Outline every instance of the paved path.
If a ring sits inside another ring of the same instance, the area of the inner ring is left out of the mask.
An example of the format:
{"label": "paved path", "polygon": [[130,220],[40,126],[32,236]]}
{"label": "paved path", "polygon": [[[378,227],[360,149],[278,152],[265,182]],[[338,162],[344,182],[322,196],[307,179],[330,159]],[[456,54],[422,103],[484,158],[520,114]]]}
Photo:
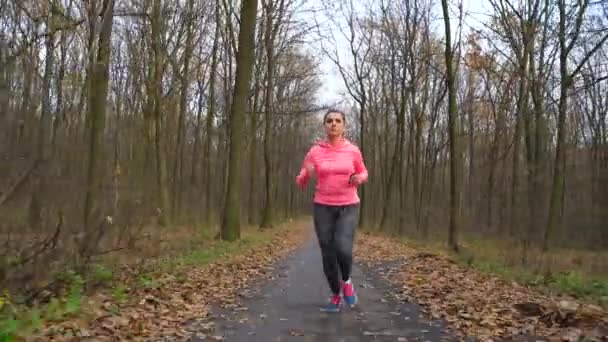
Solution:
{"label": "paved path", "polygon": [[378,269],[373,270],[361,265],[355,265],[353,272],[353,280],[359,292],[359,302],[357,307],[353,309],[346,308],[340,313],[323,313],[318,310],[329,299],[329,292],[322,272],[320,251],[314,237],[287,258],[276,265],[274,271],[274,279],[258,286],[244,294],[239,307],[231,309],[214,309],[213,329],[208,330],[193,337],[191,341],[210,341],[215,336],[222,336],[224,341],[246,342],[257,341],[271,342],[282,341],[346,341],[442,341],[457,340],[447,334],[439,322],[424,322],[419,315],[419,307],[412,303],[401,303],[391,296],[391,289],[381,277]]}

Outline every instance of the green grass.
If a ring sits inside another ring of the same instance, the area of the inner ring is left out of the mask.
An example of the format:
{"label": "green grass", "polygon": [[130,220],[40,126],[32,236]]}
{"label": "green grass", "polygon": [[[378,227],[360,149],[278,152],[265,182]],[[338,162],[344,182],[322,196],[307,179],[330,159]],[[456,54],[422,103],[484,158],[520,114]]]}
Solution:
{"label": "green grass", "polygon": [[113,270],[106,265],[94,264],[91,268],[90,272],[87,274],[89,282],[100,284],[105,284],[110,282],[114,279],[114,275]]}
{"label": "green grass", "polygon": [[219,260],[223,257],[245,252],[249,249],[262,245],[270,241],[272,235],[276,234],[279,230],[284,228],[280,226],[275,229],[268,231],[261,231],[253,229],[246,230],[242,232],[241,239],[231,242],[216,240],[204,248],[195,248],[186,252],[181,253],[175,256],[161,261],[156,265],[154,265],[154,270],[146,273],[146,277],[153,278],[157,275],[165,273],[170,273],[179,274],[181,270],[194,266],[204,265]]}
{"label": "green grass", "polygon": [[460,256],[455,258],[460,264],[479,270],[479,271],[499,276],[505,279],[514,280],[521,284],[528,285],[536,288],[544,293],[556,295],[567,295],[608,308],[608,279],[604,278],[598,278],[583,274],[574,270],[565,271],[554,274],[535,271],[519,266],[509,266],[492,261],[486,260],[473,260],[472,263],[470,258]]}
{"label": "green grass", "polygon": [[119,303],[121,303],[125,302],[128,298],[128,294],[129,290],[128,288],[125,284],[121,283],[117,283],[112,286],[111,295],[114,300]]}
{"label": "green grass", "polygon": [[554,249],[545,253],[533,247],[529,247],[527,262],[522,262],[522,252],[517,243],[502,240],[482,238],[478,236],[466,235],[461,238],[464,246],[463,251],[459,255],[451,254],[460,263],[488,273],[495,274],[507,279],[515,280],[520,283],[535,287],[543,292],[556,295],[569,295],[582,300],[608,307],[608,275],[597,271],[593,266],[594,263],[608,263],[608,255],[603,252],[594,252],[572,249]]}
{"label": "green grass", "polygon": [[[79,274],[72,270],[67,270],[54,276],[66,285],[65,293],[57,297],[51,298],[50,302],[38,307],[27,307],[16,302],[7,291],[0,297],[0,341],[13,341],[16,336],[26,336],[37,331],[43,324],[57,322],[78,315],[82,312],[82,303],[86,296],[85,289],[89,286],[93,286],[97,289],[107,290],[115,302],[119,304],[128,301],[131,287],[154,288],[159,287],[158,278],[162,275],[168,273],[174,274],[178,277],[185,277],[185,270],[191,267],[204,265],[228,256],[238,254],[269,242],[276,233],[289,225],[279,225],[274,229],[266,231],[260,231],[254,228],[243,229],[241,239],[233,242],[214,241],[212,230],[204,230],[193,239],[201,243],[197,243],[189,240],[183,251],[169,257],[153,262],[150,267],[138,274],[132,275],[132,279],[127,279],[127,284],[116,279],[112,265],[95,264],[90,267],[86,274]],[[120,310],[118,305],[112,305],[109,310]]]}
{"label": "green grass", "polygon": [[44,321],[51,322],[59,321],[66,318],[80,313],[83,296],[84,279],[73,271],[68,271],[59,275],[66,283],[66,293],[60,297],[54,297],[50,299],[49,303],[41,307],[25,307],[16,303],[7,290],[0,298],[0,341],[13,341],[16,336],[21,336],[30,334],[38,329]]}

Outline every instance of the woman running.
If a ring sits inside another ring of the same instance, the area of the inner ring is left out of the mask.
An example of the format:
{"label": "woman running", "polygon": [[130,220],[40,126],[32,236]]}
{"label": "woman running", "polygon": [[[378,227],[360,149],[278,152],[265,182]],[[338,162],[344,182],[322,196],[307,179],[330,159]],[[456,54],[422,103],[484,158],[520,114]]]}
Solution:
{"label": "woman running", "polygon": [[357,303],[357,297],[351,278],[353,243],[355,229],[358,223],[360,201],[357,191],[357,186],[366,182],[368,177],[368,173],[359,148],[347,140],[344,136],[346,116],[343,112],[331,109],[324,116],[324,126],[328,138],[319,142],[309,150],[305,157],[301,171],[296,178],[296,182],[300,189],[304,189],[310,179],[316,174],[317,181],[313,204],[314,225],[321,251],[323,263],[323,270],[333,295],[326,307],[321,311],[334,312],[339,312],[341,304],[340,290],[342,289],[345,302],[352,307]]}

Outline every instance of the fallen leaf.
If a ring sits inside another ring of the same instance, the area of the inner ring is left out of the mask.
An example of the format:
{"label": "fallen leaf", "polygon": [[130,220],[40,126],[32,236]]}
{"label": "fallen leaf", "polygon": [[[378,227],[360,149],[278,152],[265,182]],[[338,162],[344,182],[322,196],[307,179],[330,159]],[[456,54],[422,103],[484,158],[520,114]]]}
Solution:
{"label": "fallen leaf", "polygon": [[181,340],[198,332],[208,339],[223,340],[222,336],[210,336],[214,329],[214,322],[195,323],[208,316],[209,305],[225,306],[236,312],[249,310],[238,304],[239,293],[253,283],[251,279],[269,278],[272,274],[270,270],[274,262],[299,246],[310,237],[311,231],[307,223],[277,231],[272,239],[262,244],[254,246],[238,254],[232,254],[203,265],[193,265],[183,269],[179,274],[168,273],[160,274],[154,281],[155,287],[143,287],[137,284],[139,276],[134,267],[125,266],[117,277],[128,286],[128,300],[123,303],[117,303],[110,294],[95,294],[91,299],[89,305],[99,308],[88,313],[93,315],[85,326],[67,330],[64,323],[42,328],[40,334],[44,340],[57,340],[58,336],[68,334],[94,337],[96,341],[139,340],[153,340],[168,338]]}
{"label": "fallen leaf", "polygon": [[289,335],[292,336],[304,336],[304,332],[300,330],[293,329],[289,329]]}
{"label": "fallen leaf", "polygon": [[[512,339],[519,335],[536,335],[558,340],[575,336],[592,336],[597,326],[608,328],[608,314],[598,306],[583,305],[573,298],[561,298],[557,300],[512,281],[507,281],[495,276],[462,266],[444,255],[417,251],[389,237],[368,233],[360,234],[356,242],[355,255],[357,259],[363,262],[380,274],[396,288],[404,290],[397,298],[403,301],[415,302],[420,305],[424,316],[438,321],[443,319],[460,337],[475,336],[481,340]],[[392,261],[399,265],[396,270],[384,265]],[[568,330],[569,326],[580,330]]]}

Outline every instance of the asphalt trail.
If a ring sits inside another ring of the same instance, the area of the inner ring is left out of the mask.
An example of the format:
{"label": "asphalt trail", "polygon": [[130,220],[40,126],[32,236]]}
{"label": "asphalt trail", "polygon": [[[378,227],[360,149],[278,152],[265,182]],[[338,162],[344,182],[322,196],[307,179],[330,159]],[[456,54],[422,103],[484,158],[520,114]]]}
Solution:
{"label": "asphalt trail", "polygon": [[252,284],[252,288],[244,292],[238,307],[227,309],[213,308],[210,323],[201,322],[200,332],[192,337],[190,341],[207,341],[221,339],[225,341],[243,342],[260,341],[268,342],[285,341],[425,341],[457,341],[440,322],[428,322],[421,318],[419,306],[413,303],[399,301],[392,295],[394,291],[381,276],[384,271],[380,268],[372,268],[355,262],[352,279],[358,291],[359,302],[356,308],[351,309],[346,307],[339,313],[324,313],[319,310],[329,298],[329,292],[322,272],[320,251],[314,237],[289,256],[275,265],[273,279],[259,284]]}

